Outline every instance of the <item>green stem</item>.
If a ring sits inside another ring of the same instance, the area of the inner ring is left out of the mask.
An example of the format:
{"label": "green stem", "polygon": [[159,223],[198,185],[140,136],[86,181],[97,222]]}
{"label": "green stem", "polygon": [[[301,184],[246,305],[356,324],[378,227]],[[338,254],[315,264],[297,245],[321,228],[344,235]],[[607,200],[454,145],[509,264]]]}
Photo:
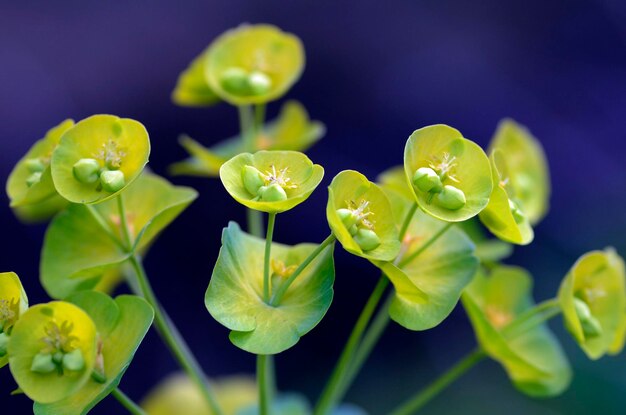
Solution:
{"label": "green stem", "polygon": [[127,250],[123,243],[120,242],[119,238],[115,234],[107,222],[97,209],[92,205],[85,205],[90,212],[92,216],[107,235],[123,252]]}
{"label": "green stem", "polygon": [[422,408],[442,391],[475,365],[486,357],[485,353],[481,349],[477,348],[459,361],[452,367],[429,385],[390,413],[392,415],[408,415],[413,414]]}
{"label": "green stem", "polygon": [[304,270],[326,247],[331,244],[336,240],[335,236],[331,234],[319,245],[315,249],[298,267],[289,277],[289,278],[282,283],[271,298],[270,305],[275,305],[279,304],[289,287],[295,280]]}
{"label": "green stem", "polygon": [[382,275],[369,298],[354,327],[334,369],[330,379],[325,388],[319,400],[314,412],[315,415],[324,415],[331,409],[335,401],[335,394],[340,383],[344,377],[354,352],[360,341],[370,319],[375,310],[378,303],[389,283],[389,279]]}
{"label": "green stem", "polygon": [[255,134],[259,135],[262,131],[263,126],[265,119],[266,105],[264,104],[257,104],[254,108],[254,126]]}
{"label": "green stem", "polygon": [[124,242],[129,251],[132,247],[133,246],[129,228],[128,225],[127,218],[124,205],[124,202],[121,194],[120,193],[117,197],[118,209],[120,218],[120,222],[122,231],[122,235],[124,239]]}
{"label": "green stem", "polygon": [[418,204],[414,203],[409,210],[406,215],[404,221],[400,230],[399,237],[400,241],[402,241],[407,231],[410,224],[411,220],[413,217],[418,208]]}
{"label": "green stem", "polygon": [[146,415],[146,412],[137,404],[133,401],[125,394],[118,388],[116,388],[111,391],[111,395],[123,406],[127,409],[129,413],[136,415]]}
{"label": "green stem", "polygon": [[534,307],[521,314],[512,322],[502,329],[501,333],[505,338],[510,339],[514,338],[556,316],[561,313],[561,308],[558,299],[549,299],[538,304]]}
{"label": "green stem", "polygon": [[252,113],[252,109],[250,105],[242,105],[238,106],[239,113],[240,129],[244,145],[245,151],[256,151],[255,139],[254,122],[254,118]]}
{"label": "green stem", "polygon": [[253,209],[247,208],[247,214],[248,232],[252,235],[261,238],[263,234],[263,219],[262,212]]}
{"label": "green stem", "polygon": [[160,305],[150,284],[142,264],[136,253],[134,253],[129,259],[135,271],[137,279],[142,295],[154,309],[155,315],[155,324],[161,336],[172,352],[174,356],[189,377],[196,385],[211,409],[217,415],[224,414],[219,406],[212,390],[208,384],[205,376],[199,364],[185,342],[180,333]]}
{"label": "green stem", "polygon": [[271,250],[276,214],[271,212],[268,217],[268,225],[266,234],[265,249],[264,257],[263,300],[269,305],[271,288],[270,273]]}
{"label": "green stem", "polygon": [[270,391],[268,379],[269,375],[268,370],[269,368],[268,361],[269,355],[257,355],[257,382],[259,386],[259,407],[260,415],[269,415],[270,411]]}
{"label": "green stem", "polygon": [[399,266],[402,267],[410,263],[425,251],[450,229],[454,224],[453,222],[448,222],[434,235],[425,243],[417,250],[409,256],[405,258],[400,262]]}

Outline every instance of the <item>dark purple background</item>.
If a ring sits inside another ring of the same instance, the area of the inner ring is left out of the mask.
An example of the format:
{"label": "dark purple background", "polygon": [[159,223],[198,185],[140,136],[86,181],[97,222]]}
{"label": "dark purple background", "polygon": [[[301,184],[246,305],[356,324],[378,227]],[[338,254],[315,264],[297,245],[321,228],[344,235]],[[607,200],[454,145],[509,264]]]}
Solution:
{"label": "dark purple background", "polygon": [[[387,167],[401,163],[404,141],[415,128],[443,122],[460,129],[465,135],[486,146],[499,119],[508,115],[529,126],[546,148],[553,180],[552,209],[547,219],[538,227],[534,244],[517,250],[512,262],[528,267],[536,277],[536,298],[552,297],[571,263],[586,250],[612,245],[626,255],[626,176],[624,119],[626,115],[626,4],[620,0],[576,1],[347,1],[343,2],[231,1],[190,2],[157,0],[125,2],[100,1],[0,2],[0,177],[5,180],[14,164],[46,130],[68,116],[77,120],[95,113],[110,113],[142,121],[150,132],[153,145],[151,168],[164,175],[168,164],[185,157],[175,138],[184,131],[208,145],[237,132],[236,112],[225,104],[211,109],[179,109],[168,100],[177,75],[216,35],[242,22],[271,22],[302,37],[308,61],[304,76],[288,96],[302,100],[314,118],[325,121],[329,135],[310,152],[310,158],[326,167],[326,180],[305,205],[278,217],[276,236],[280,242],[321,241],[328,233],[324,212],[326,184],[342,168],[358,169],[372,178]],[[227,331],[209,317],[202,298],[219,248],[220,231],[230,218],[243,223],[243,210],[224,192],[219,181],[177,178],[173,181],[198,188],[202,197],[165,233],[147,258],[147,268],[161,299],[211,376],[253,371],[255,358],[229,344]],[[626,356],[589,362],[563,330],[559,319],[551,323],[562,339],[576,372],[572,388],[562,397],[537,403],[514,392],[501,368],[493,362],[483,363],[423,412],[432,413],[621,413],[626,403]],[[426,333],[407,332],[393,323],[348,398],[377,413],[385,412],[472,348],[475,340],[461,309],[439,327]],[[368,263],[337,250],[336,299],[323,322],[294,348],[278,357],[279,386],[316,396],[378,275]],[[47,301],[36,277],[44,227],[23,226],[13,216],[6,201],[0,205],[0,269],[19,272],[33,303]],[[140,399],[156,380],[176,368],[155,334],[149,334],[121,385],[133,398]],[[30,403],[23,397],[8,397],[13,384],[7,367],[0,372],[0,413],[29,414]],[[106,414],[123,412],[111,398],[92,412]]]}

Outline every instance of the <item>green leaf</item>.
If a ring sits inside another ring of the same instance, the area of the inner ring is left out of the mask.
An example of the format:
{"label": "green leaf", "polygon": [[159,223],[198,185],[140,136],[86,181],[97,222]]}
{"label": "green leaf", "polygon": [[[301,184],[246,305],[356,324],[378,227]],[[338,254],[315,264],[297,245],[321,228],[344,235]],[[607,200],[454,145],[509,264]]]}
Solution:
{"label": "green leaf", "polygon": [[[303,153],[292,151],[260,151],[253,154],[243,153],[232,158],[220,167],[220,178],[228,193],[236,200],[248,208],[270,213],[280,213],[291,209],[306,200],[319,184],[323,178],[324,170],[320,165],[315,164]],[[271,201],[259,200],[259,194],[253,194],[245,186],[243,178],[244,169],[249,166],[255,168],[262,174],[265,187],[275,183],[282,188],[286,195],[285,200]]]}
{"label": "green leaf", "polygon": [[[54,185],[58,193],[71,202],[88,204],[97,203],[110,199],[135,180],[140,174],[148,161],[150,150],[150,143],[147,131],[142,124],[131,119],[120,118],[112,115],[95,115],[81,121],[64,133],[51,159],[51,172]],[[102,168],[112,169],[123,173],[125,185],[122,189],[112,192],[103,189],[101,180],[91,183],[82,183],[74,175],[74,165],[81,159],[96,159]]]}
{"label": "green leaf", "polygon": [[[13,272],[2,272],[0,275],[0,332],[9,335],[12,327],[20,317],[28,308],[28,299],[18,275]],[[8,354],[0,358],[0,368],[4,367],[8,362]],[[8,315],[10,318],[3,318]]]}
{"label": "green leaf", "polygon": [[531,225],[537,224],[545,215],[549,209],[550,181],[548,166],[544,151],[540,143],[530,132],[527,128],[510,119],[505,119],[500,122],[489,147],[491,152],[494,148],[501,150],[511,173],[511,185]]}
{"label": "green leaf", "polygon": [[[211,89],[222,99],[233,105],[263,104],[277,99],[284,95],[299,78],[304,68],[304,51],[301,42],[295,35],[284,32],[274,26],[263,24],[256,25],[242,25],[226,32],[216,39],[208,48],[205,66],[205,75]],[[261,91],[250,87],[250,76],[255,72],[259,73],[269,82]],[[227,77],[234,69],[243,73],[242,85],[235,88]]]}
{"label": "green leaf", "polygon": [[[130,254],[113,241],[121,239],[121,228],[117,200],[109,200],[92,207],[77,204],[71,205],[51,222],[45,236],[40,270],[42,284],[52,298],[64,298],[75,292],[96,287],[100,282],[105,274],[114,279],[119,275],[121,265],[128,259]],[[145,173],[122,194],[131,236],[139,251],[145,252],[159,233],[166,227],[197,197],[197,193],[191,188],[173,186],[164,179],[149,173]],[[97,217],[103,218],[104,223],[99,223]],[[108,287],[116,285],[109,281]]]}
{"label": "green leaf", "polygon": [[102,345],[102,352],[106,382],[100,384],[91,378],[79,391],[60,401],[49,404],[35,403],[33,412],[37,415],[82,415],[86,414],[119,385],[121,378],[131,362],[136,351],[152,323],[154,312],[148,303],[139,297],[127,295],[119,296],[114,300],[104,294],[91,291],[85,291],[72,296],[68,299],[89,314],[95,323]]}
{"label": "green leaf", "polygon": [[560,395],[569,385],[572,375],[568,361],[560,345],[545,323],[534,327],[514,337],[505,335],[505,330],[508,325],[514,322],[517,317],[535,306],[531,297],[532,281],[531,277],[525,270],[515,267],[501,266],[492,270],[491,275],[486,276],[479,272],[463,294],[462,302],[467,312],[481,348],[493,359],[502,364],[515,387],[523,393],[533,397],[546,397]]}
{"label": "green leaf", "polygon": [[[328,310],[333,297],[334,268],[333,255],[334,244],[325,248],[297,278],[289,288],[279,304],[269,305],[263,301],[263,274],[265,241],[242,232],[237,223],[231,222],[222,234],[222,247],[205,296],[205,305],[212,316],[223,325],[231,330],[230,339],[238,347],[249,352],[259,354],[277,354],[295,345],[300,338],[316,326]],[[280,283],[291,273],[287,272],[281,276],[281,271],[297,266],[315,250],[316,244],[302,244],[291,246],[273,243],[271,253],[273,265],[271,294],[275,293]]]}
{"label": "green leaf", "polygon": [[211,106],[220,101],[220,99],[210,87],[205,77],[205,65],[209,51],[208,48],[197,57],[188,66],[179,76],[171,98],[174,103],[180,106],[193,107],[198,107]]}
{"label": "green leaf", "polygon": [[452,209],[446,207],[437,200],[444,193],[425,192],[412,185],[411,186],[418,204],[425,212],[438,219],[453,222],[458,222],[466,220],[476,215],[487,206],[493,187],[489,160],[482,149],[475,143],[464,138],[458,130],[445,125],[434,125],[419,129],[412,133],[406,144],[404,156],[404,164],[405,172],[408,182],[412,183],[414,175],[419,168],[431,168],[443,178],[442,186],[453,186],[463,192],[466,201],[460,208]]}
{"label": "green leaf", "polygon": [[[590,359],[597,359],[607,354],[617,354],[623,349],[626,332],[626,289],[624,265],[623,259],[611,248],[601,251],[593,251],[584,255],[575,263],[562,282],[558,296],[563,312],[565,326]],[[583,301],[589,309],[592,317],[599,323],[602,332],[598,335],[587,334],[583,329],[582,319],[576,311],[574,303],[575,299]]]}

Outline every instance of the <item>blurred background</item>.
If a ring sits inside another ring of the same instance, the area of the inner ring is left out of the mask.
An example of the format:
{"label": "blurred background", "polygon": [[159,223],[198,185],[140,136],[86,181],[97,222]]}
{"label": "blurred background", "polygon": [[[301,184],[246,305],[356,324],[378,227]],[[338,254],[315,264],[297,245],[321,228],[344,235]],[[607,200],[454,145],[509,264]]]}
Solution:
{"label": "blurred background", "polygon": [[[0,1],[0,178],[5,181],[15,163],[46,130],[68,117],[78,120],[96,113],[110,113],[139,120],[147,126],[152,142],[151,168],[164,176],[168,165],[185,157],[176,137],[183,132],[209,145],[238,132],[236,110],[226,105],[205,109],[177,108],[169,97],[179,72],[218,35],[242,22],[269,22],[300,36],[306,48],[307,64],[303,77],[287,96],[302,101],[313,118],[326,123],[328,135],[309,152],[310,158],[326,168],[326,179],[307,203],[278,217],[276,239],[281,242],[321,241],[329,232],[325,221],[326,185],[343,168],[357,169],[372,179],[383,170],[402,162],[404,142],[413,130],[433,123],[447,123],[486,147],[499,120],[507,115],[528,126],[544,145],[551,167],[553,190],[550,215],[538,226],[534,244],[518,249],[508,263],[526,266],[536,278],[534,293],[538,301],[554,296],[561,279],[576,258],[586,251],[611,245],[626,255],[626,3],[620,0],[430,1],[401,0],[324,2],[268,0],[111,2],[59,1]],[[230,219],[244,223],[244,210],[226,194],[218,180],[174,178],[173,182],[198,188],[201,197],[160,237],[145,262],[159,298],[190,343],[208,374],[214,377],[254,371],[254,357],[230,345],[225,329],[208,315],[202,299],[220,246],[220,232]],[[499,364],[484,361],[423,411],[432,414],[554,414],[623,413],[626,402],[626,354],[590,362],[563,330],[560,318],[550,323],[562,341],[576,373],[570,389],[559,398],[535,402],[515,392]],[[446,369],[476,344],[464,311],[459,306],[443,324],[427,332],[409,332],[392,323],[347,398],[375,414],[383,414]],[[377,269],[337,248],[336,298],[324,320],[294,348],[276,357],[279,387],[316,398],[378,276]],[[38,281],[38,262],[45,226],[24,226],[12,215],[5,195],[0,207],[0,270],[19,273],[32,303],[48,301]],[[177,369],[158,337],[151,331],[120,385],[132,398],[140,400],[158,379]],[[29,414],[32,406],[24,396],[7,396],[15,388],[7,367],[0,371],[0,413]],[[124,413],[118,403],[109,397],[92,412],[96,414]],[[280,104],[269,106],[269,116],[273,118]]]}

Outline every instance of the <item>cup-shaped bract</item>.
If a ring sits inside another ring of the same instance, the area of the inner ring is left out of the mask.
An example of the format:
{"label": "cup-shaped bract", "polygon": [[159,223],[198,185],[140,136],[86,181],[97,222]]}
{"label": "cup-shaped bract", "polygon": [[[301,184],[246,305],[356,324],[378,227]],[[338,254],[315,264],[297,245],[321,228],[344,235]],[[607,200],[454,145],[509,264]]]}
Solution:
{"label": "cup-shaped bract", "polygon": [[357,171],[345,170],[336,175],[328,189],[329,193],[326,212],[329,225],[334,235],[348,252],[372,261],[391,261],[396,258],[400,250],[399,232],[395,224],[391,205],[383,190]]}
{"label": "cup-shaped bract", "polygon": [[205,74],[205,68],[208,52],[208,47],[197,57],[188,66],[179,76],[174,90],[171,97],[173,102],[179,106],[194,107],[198,107],[209,106],[219,102],[219,98],[209,86]]}
{"label": "cup-shaped bract", "polygon": [[280,150],[305,151],[325,135],[325,125],[318,121],[311,120],[304,106],[296,101],[287,101],[282,107],[278,117],[264,126],[255,137],[253,148],[246,148],[246,144],[241,136],[236,136],[223,141],[209,148],[204,146],[190,137],[184,135],[179,139],[180,143],[191,156],[185,160],[170,165],[170,173],[177,175],[186,175],[208,177],[218,177],[221,165],[233,157],[243,152],[261,150]]}
{"label": "cup-shaped bract", "polygon": [[497,149],[501,150],[504,157],[510,173],[510,184],[520,205],[530,224],[535,226],[545,215],[549,207],[550,185],[549,169],[544,151],[539,141],[531,134],[527,128],[510,119],[505,119],[500,122],[489,147],[490,151]]}
{"label": "cup-shaped bract", "polygon": [[78,306],[92,318],[98,333],[98,342],[96,363],[94,369],[101,381],[91,379],[81,388],[71,395],[61,400],[51,403],[34,403],[34,415],[80,415],[87,414],[94,406],[108,395],[119,384],[124,373],[130,364],[138,347],[150,326],[153,318],[153,310],[145,300],[136,296],[126,295],[119,296],[114,300],[104,294],[92,291],[84,291],[71,296],[68,301]]}
{"label": "cup-shaped bract", "polygon": [[469,317],[479,344],[489,357],[499,362],[504,368],[515,387],[523,393],[535,397],[544,397],[555,396],[561,393],[568,387],[572,375],[568,360],[557,339],[549,330],[545,323],[529,327],[524,331],[514,330],[517,318],[535,306],[531,296],[532,286],[532,278],[526,271],[520,268],[507,266],[498,266],[487,276],[480,271],[462,295],[462,302]]}
{"label": "cup-shaped bract", "polygon": [[253,154],[247,153],[238,154],[220,167],[220,178],[228,193],[236,200],[248,208],[269,213],[280,213],[291,209],[306,200],[319,184],[323,178],[324,170],[320,165],[314,164],[305,154],[294,151],[260,151]]}
{"label": "cup-shaped bract", "polygon": [[[76,291],[94,289],[107,277],[106,286],[111,290],[122,278],[123,265],[130,255],[128,248],[121,248],[123,231],[117,200],[112,199],[90,207],[78,204],[72,204],[63,212],[56,216],[49,226],[44,239],[40,269],[41,283],[52,298],[63,299]],[[124,202],[127,223],[132,243],[137,251],[145,254],[151,243],[197,196],[197,192],[190,188],[171,185],[167,180],[145,171],[141,176],[130,185],[120,196]]]}
{"label": "cup-shaped bract", "polygon": [[14,379],[24,393],[35,402],[46,403],[56,402],[71,395],[80,389],[90,378],[95,364],[97,345],[97,333],[95,324],[88,314],[80,308],[67,302],[56,301],[45,304],[36,305],[30,308],[22,315],[13,328],[8,347],[10,369]]}
{"label": "cup-shaped bract", "polygon": [[261,104],[278,99],[298,80],[303,70],[305,59],[304,50],[300,40],[295,35],[284,32],[275,26],[264,24],[242,25],[226,32],[216,39],[208,48],[205,60],[205,75],[211,90],[223,100],[233,105]]}
{"label": "cup-shaped bract", "polygon": [[274,354],[279,353],[295,345],[301,337],[314,328],[323,317],[330,306],[333,296],[334,268],[333,254],[334,244],[328,246],[301,272],[289,287],[278,303],[272,304],[274,297],[281,286],[317,247],[313,244],[302,244],[291,246],[273,243],[271,249],[270,299],[266,302],[263,297],[265,241],[243,232],[236,223],[231,222],[222,235],[222,246],[205,295],[205,304],[210,314],[220,323],[231,330],[230,341],[241,349],[258,354]]}
{"label": "cup-shaped bract", "polygon": [[517,198],[512,183],[514,180],[515,171],[508,170],[506,159],[500,150],[494,149],[490,156],[493,180],[493,190],[487,207],[478,214],[481,221],[494,235],[503,240],[514,244],[525,245],[529,244],[534,239],[534,232],[520,202]]}
{"label": "cup-shaped bract", "polygon": [[12,171],[6,183],[6,190],[10,200],[11,206],[15,211],[17,216],[26,222],[37,222],[49,218],[68,204],[57,193],[50,174],[50,161],[53,153],[59,143],[60,139],[64,132],[71,128],[74,124],[73,120],[68,119],[49,130],[44,137],[36,142],[16,165]]}
{"label": "cup-shaped bract", "polygon": [[64,133],[51,159],[51,170],[53,182],[58,193],[66,199],[74,203],[92,204],[104,201],[112,197],[125,188],[139,176],[148,161],[150,150],[150,141],[145,127],[137,121],[110,115],[94,115],[79,122]]}
{"label": "cup-shaped bract", "polygon": [[451,222],[464,221],[476,215],[487,206],[493,185],[489,160],[482,149],[475,143],[463,137],[459,131],[446,125],[432,125],[413,131],[406,144],[404,155],[404,167],[407,180],[413,191],[420,208],[435,218]]}
{"label": "cup-shaped bract", "polygon": [[597,359],[607,354],[618,354],[623,348],[626,337],[626,291],[624,261],[611,247],[603,251],[592,251],[582,256],[572,267],[562,282],[558,296],[563,313],[565,326],[589,358]]}
{"label": "cup-shaped bract", "polygon": [[0,369],[8,363],[8,344],[13,327],[22,314],[28,309],[28,299],[18,276],[13,272],[2,272],[0,275]]}

